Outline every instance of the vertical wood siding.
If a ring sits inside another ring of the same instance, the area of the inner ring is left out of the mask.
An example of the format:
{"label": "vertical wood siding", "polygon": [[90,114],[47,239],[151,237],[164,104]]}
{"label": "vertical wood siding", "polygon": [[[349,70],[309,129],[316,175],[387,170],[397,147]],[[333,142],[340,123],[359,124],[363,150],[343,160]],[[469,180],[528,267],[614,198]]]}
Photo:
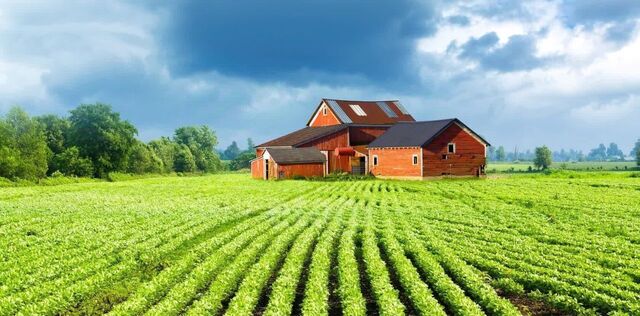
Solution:
{"label": "vertical wood siding", "polygon": [[313,122],[312,121],[310,126],[318,127],[319,126],[326,126],[342,124],[340,122],[330,108],[327,107],[327,116],[323,115],[321,107],[318,111],[318,115],[314,121]]}
{"label": "vertical wood siding", "polygon": [[332,151],[339,147],[348,147],[348,128],[338,132],[324,137],[298,146],[299,147],[315,147],[321,151]]}
{"label": "vertical wood siding", "polygon": [[324,175],[324,164],[320,163],[311,163],[307,164],[300,164],[282,165],[278,165],[278,179],[288,179],[294,176],[300,176],[309,177],[318,176],[320,177]]}
{"label": "vertical wood siding", "polygon": [[264,174],[263,172],[264,160],[260,158],[256,159],[251,162],[251,171],[252,177],[258,179],[262,179]]}
{"label": "vertical wood siding", "polygon": [[384,133],[389,127],[385,126],[375,127],[361,127],[353,126],[349,128],[349,132],[350,142],[351,146],[366,145],[370,143]]}

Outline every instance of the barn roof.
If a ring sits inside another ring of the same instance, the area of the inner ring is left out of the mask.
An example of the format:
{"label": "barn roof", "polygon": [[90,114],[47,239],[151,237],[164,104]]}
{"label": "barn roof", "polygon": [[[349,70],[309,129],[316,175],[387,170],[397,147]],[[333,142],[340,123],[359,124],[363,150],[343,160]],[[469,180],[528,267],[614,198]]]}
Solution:
{"label": "barn roof", "polygon": [[398,100],[374,101],[344,100],[330,99],[322,99],[322,100],[312,115],[307,124],[310,125],[322,105],[327,104],[335,114],[340,122],[346,124],[393,124],[399,122],[413,122],[415,120],[407,111]]}
{"label": "barn roof", "polygon": [[315,127],[306,127],[272,140],[266,142],[255,147],[263,147],[286,146],[295,146],[304,144],[309,142],[337,132],[347,128],[349,126],[344,124],[338,125]]}
{"label": "barn roof", "polygon": [[368,145],[369,148],[382,147],[421,147],[431,142],[437,136],[453,124],[458,124],[471,133],[487,145],[491,145],[489,143],[459,120],[456,118],[430,121],[411,122],[399,123],[394,125],[383,134]]}
{"label": "barn roof", "polygon": [[266,150],[274,161],[279,164],[311,163],[324,163],[326,159],[325,155],[317,149],[313,147],[306,147],[304,148],[269,148]]}

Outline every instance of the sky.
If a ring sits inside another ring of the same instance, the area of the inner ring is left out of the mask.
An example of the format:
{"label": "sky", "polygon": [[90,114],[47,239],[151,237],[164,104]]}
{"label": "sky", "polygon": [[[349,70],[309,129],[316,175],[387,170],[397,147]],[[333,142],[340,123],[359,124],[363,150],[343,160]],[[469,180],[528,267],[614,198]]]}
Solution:
{"label": "sky", "polygon": [[495,145],[523,149],[545,144],[555,150],[573,148],[587,151],[601,143],[616,142],[627,154],[640,134],[640,0],[512,1],[394,1],[313,0],[235,1],[12,1],[0,0],[0,114],[17,105],[34,115],[49,113],[64,115],[79,104],[100,102],[109,104],[125,118],[135,124],[143,141],[171,135],[176,127],[205,123],[217,132],[221,148],[236,140],[243,148],[248,137],[259,143],[303,127],[322,98],[378,100],[399,99],[418,121],[457,117]]}

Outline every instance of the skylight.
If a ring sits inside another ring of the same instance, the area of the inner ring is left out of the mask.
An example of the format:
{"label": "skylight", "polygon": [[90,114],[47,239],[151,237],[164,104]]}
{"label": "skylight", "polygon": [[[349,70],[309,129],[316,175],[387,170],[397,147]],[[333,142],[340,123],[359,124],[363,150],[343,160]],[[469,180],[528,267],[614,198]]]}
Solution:
{"label": "skylight", "polygon": [[350,104],[351,109],[359,116],[365,116],[367,115],[360,106],[361,105],[355,104]]}

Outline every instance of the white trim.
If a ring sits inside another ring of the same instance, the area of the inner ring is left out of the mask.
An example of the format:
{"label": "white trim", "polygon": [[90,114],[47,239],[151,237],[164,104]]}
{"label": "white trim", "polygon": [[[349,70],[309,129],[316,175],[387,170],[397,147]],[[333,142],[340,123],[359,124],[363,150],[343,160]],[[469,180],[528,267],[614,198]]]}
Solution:
{"label": "white trim", "polygon": [[[456,144],[451,142],[447,144],[447,154],[455,154],[456,152]],[[450,146],[453,145],[453,151],[449,151],[449,146]]]}
{"label": "white trim", "polygon": [[420,148],[420,171],[422,178],[424,175],[424,165],[423,148]]}
{"label": "white trim", "polygon": [[419,163],[418,158],[419,158],[418,155],[414,154],[413,156],[412,154],[412,165],[418,165],[418,161]]}
{"label": "white trim", "polygon": [[476,133],[465,127],[456,122],[454,122],[456,125],[473,137],[474,139],[483,144],[486,146],[487,142],[479,138],[476,134]]}
{"label": "white trim", "polygon": [[378,155],[373,155],[372,158],[372,166],[378,166],[379,164],[379,159]]}
{"label": "white trim", "polygon": [[[325,109],[332,109],[326,103],[325,101],[322,101],[322,104],[314,114],[313,118],[309,123],[307,126],[312,126],[322,110]],[[333,113],[333,110],[329,111],[326,112],[329,112],[340,124],[344,123]]]}
{"label": "white trim", "polygon": [[323,106],[322,109],[323,116],[327,116],[327,108]]}

